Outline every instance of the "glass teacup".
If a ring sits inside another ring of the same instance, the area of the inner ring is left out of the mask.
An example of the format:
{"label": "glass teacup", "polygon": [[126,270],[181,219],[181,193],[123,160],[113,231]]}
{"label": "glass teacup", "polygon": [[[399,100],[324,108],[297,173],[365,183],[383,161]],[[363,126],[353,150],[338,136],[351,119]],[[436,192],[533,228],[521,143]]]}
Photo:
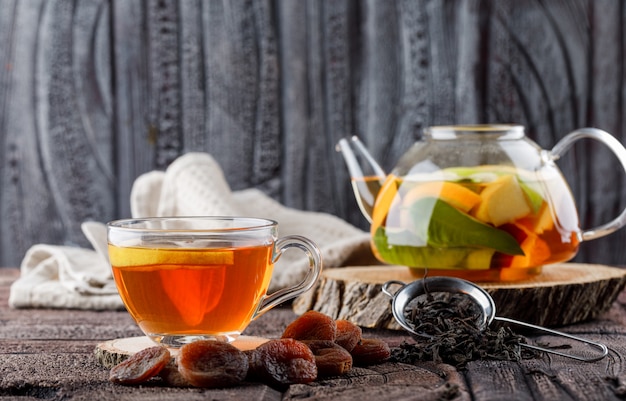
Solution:
{"label": "glass teacup", "polygon": [[[108,248],[114,278],[121,297],[127,309],[144,334],[156,342],[173,348],[200,339],[209,339],[233,342],[252,321],[278,304],[304,293],[314,285],[321,270],[321,255],[316,245],[308,239],[300,236],[277,237],[278,224],[271,220],[242,217],[170,217],[166,218],[144,218],[113,221],[108,224]],[[295,286],[282,289],[268,295],[267,291],[272,275],[274,264],[287,248],[297,248],[308,254],[309,270],[303,281]]]}

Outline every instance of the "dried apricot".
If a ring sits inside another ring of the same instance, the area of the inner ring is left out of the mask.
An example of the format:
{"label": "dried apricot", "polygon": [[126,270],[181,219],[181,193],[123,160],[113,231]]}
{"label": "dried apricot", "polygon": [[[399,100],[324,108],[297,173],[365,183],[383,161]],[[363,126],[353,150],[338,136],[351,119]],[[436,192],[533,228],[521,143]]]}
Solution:
{"label": "dried apricot", "polygon": [[173,360],[162,369],[158,375],[163,381],[167,386],[174,387],[190,387],[191,385],[182,375],[179,371],[178,367]]}
{"label": "dried apricot", "polygon": [[382,340],[378,339],[362,339],[353,349],[350,353],[351,353],[355,365],[364,366],[380,363],[388,359],[391,354],[388,344]]}
{"label": "dried apricot", "polygon": [[251,349],[249,350],[245,350],[244,353],[248,359],[249,363],[249,368],[248,375],[251,376],[255,374],[260,369],[262,369],[262,363],[260,358],[260,354],[257,349]]}
{"label": "dried apricot", "polygon": [[350,353],[340,345],[332,341],[326,340],[305,340],[304,343],[310,348],[314,355],[318,373],[318,377],[335,376],[343,375],[352,369],[353,359]]}
{"label": "dried apricot", "polygon": [[246,352],[250,364],[249,379],[263,382],[267,384],[280,386],[283,385],[299,383],[308,383],[314,381],[317,377],[317,369],[313,353],[307,345],[299,341],[289,338],[271,340],[261,345],[255,350]]}
{"label": "dried apricot", "polygon": [[353,348],[361,341],[362,335],[362,329],[358,326],[350,321],[344,320],[336,320],[336,337],[335,342],[344,348],[348,351],[352,351]]}
{"label": "dried apricot", "polygon": [[167,348],[159,346],[154,346],[142,350],[134,354],[124,361],[113,367],[110,372],[109,379],[111,382],[123,384],[136,384],[144,382],[157,375],[170,360],[171,356]]}
{"label": "dried apricot", "polygon": [[329,316],[316,311],[310,310],[300,316],[287,326],[282,335],[282,338],[290,338],[298,340],[329,340],[334,341],[336,337],[336,322]]}
{"label": "dried apricot", "polygon": [[190,384],[196,387],[201,387],[212,388],[233,386],[244,380],[247,374],[249,365],[247,356],[240,350],[231,344],[224,342],[208,340],[200,340],[185,345],[180,348],[177,359],[179,372]]}

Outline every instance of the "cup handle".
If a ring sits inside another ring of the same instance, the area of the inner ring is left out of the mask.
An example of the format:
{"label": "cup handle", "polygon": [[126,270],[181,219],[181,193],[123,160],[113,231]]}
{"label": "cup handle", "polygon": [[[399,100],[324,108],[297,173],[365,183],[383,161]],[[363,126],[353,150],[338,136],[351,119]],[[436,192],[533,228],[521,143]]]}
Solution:
{"label": "cup handle", "polygon": [[[616,138],[607,132],[596,128],[581,128],[570,133],[558,142],[551,151],[554,160],[559,158],[572,146],[574,142],[580,139],[587,138],[598,140],[607,146],[616,156],[626,172],[626,150]],[[582,232],[582,237],[583,241],[599,238],[607,235],[626,225],[626,207],[616,218],[605,224]]]}
{"label": "cup handle", "polygon": [[296,297],[311,289],[316,282],[322,270],[322,262],[321,253],[317,245],[310,240],[301,236],[293,235],[283,237],[277,240],[274,246],[274,252],[272,256],[272,263],[275,263],[286,249],[293,248],[298,248],[307,254],[309,262],[309,269],[303,281],[296,285],[291,287],[281,289],[266,296],[262,301],[252,318],[253,320],[283,302]]}

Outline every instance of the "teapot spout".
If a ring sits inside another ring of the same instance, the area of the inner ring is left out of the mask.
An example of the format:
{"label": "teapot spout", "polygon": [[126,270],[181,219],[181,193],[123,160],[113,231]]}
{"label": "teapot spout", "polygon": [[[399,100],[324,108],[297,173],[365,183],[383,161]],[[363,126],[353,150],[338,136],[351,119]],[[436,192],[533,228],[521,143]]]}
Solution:
{"label": "teapot spout", "polygon": [[347,166],[351,179],[352,187],[358,204],[361,211],[367,220],[371,223],[372,219],[372,214],[376,197],[386,177],[385,172],[371,155],[365,146],[356,135],[349,139],[343,138],[336,144],[336,151],[341,153]]}

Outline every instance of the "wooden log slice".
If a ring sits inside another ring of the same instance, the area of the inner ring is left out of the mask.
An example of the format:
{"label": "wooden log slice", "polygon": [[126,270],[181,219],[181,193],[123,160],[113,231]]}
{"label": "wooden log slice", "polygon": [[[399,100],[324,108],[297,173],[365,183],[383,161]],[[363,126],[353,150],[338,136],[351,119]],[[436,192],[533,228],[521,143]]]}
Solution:
{"label": "wooden log slice", "polygon": [[[626,269],[592,264],[579,264],[568,263],[545,266],[541,274],[529,280],[510,283],[479,283],[494,299],[497,315],[547,327],[556,327],[575,323],[591,319],[608,310],[626,284]],[[382,266],[378,265],[329,269],[323,271],[315,288],[294,300],[293,309],[298,315],[310,310],[322,312],[336,319],[346,319],[362,327],[376,328],[401,329],[391,314],[391,299],[381,291],[382,284],[390,280],[396,280],[408,283],[416,279],[405,266]]]}
{"label": "wooden log slice", "polygon": [[[132,337],[109,340],[97,345],[94,351],[96,360],[104,367],[109,369],[118,364],[130,356],[146,348],[158,345],[146,336],[142,337]],[[240,336],[232,344],[241,350],[247,350],[254,349],[268,340],[264,338],[252,336]],[[173,357],[177,354],[177,349],[169,349]]]}

